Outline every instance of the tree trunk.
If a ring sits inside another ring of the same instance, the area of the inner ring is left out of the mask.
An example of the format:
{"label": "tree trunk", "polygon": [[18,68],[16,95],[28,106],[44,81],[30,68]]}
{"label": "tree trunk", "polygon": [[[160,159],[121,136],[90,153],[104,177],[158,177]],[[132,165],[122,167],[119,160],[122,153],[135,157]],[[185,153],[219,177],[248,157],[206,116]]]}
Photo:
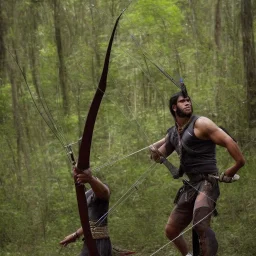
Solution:
{"label": "tree trunk", "polygon": [[[94,8],[91,7],[92,6],[92,2],[90,1],[90,11],[92,23],[92,33],[91,35],[93,39],[91,47],[93,48],[94,55],[92,58],[91,68],[92,72],[92,81],[96,88],[98,81],[99,76],[100,78],[100,72],[98,71],[102,69],[98,68],[101,67],[101,62],[99,50],[98,35],[99,33],[96,28],[95,25],[96,22],[94,18]],[[96,80],[95,78],[97,78],[97,82]]]}
{"label": "tree trunk", "polygon": [[194,65],[195,71],[194,73],[195,77],[195,83],[197,87],[199,84],[199,76],[198,78],[199,70],[199,66],[198,66],[200,62],[199,61],[199,53],[198,44],[200,40],[199,34],[198,32],[197,21],[196,17],[194,4],[192,0],[189,0],[189,5],[191,12],[191,21],[190,21],[192,29],[193,29],[194,43],[195,51],[195,60],[196,60]]}
{"label": "tree trunk", "polygon": [[242,31],[243,49],[244,69],[246,82],[247,94],[247,101],[248,119],[248,123],[250,128],[256,127],[256,75],[255,54],[254,41],[253,24],[253,20],[252,7],[251,0],[241,0],[241,17]]}
{"label": "tree trunk", "polygon": [[4,43],[5,25],[3,13],[3,4],[4,0],[0,0],[0,84],[2,83],[4,74],[5,60],[5,48]]}
{"label": "tree trunk", "polygon": [[67,80],[67,73],[64,59],[64,55],[63,51],[61,33],[61,24],[60,13],[59,0],[53,0],[54,8],[54,20],[55,32],[55,36],[57,48],[59,63],[59,78],[62,96],[63,104],[64,114],[67,115],[69,111],[68,91]]}
{"label": "tree trunk", "polygon": [[221,0],[217,0],[217,2],[215,12],[215,42],[218,49],[222,48],[221,47],[220,42],[221,26],[221,19],[220,6]]}
{"label": "tree trunk", "polygon": [[32,76],[33,83],[39,98],[40,98],[39,81],[37,68],[38,66],[37,55],[35,47],[37,44],[37,39],[36,35],[37,29],[37,19],[38,15],[35,4],[32,0],[31,5],[31,18],[32,22],[31,27],[31,40],[30,44],[31,44],[29,51],[30,59],[30,65]]}
{"label": "tree trunk", "polygon": [[17,159],[16,164],[17,162],[16,169],[17,167],[16,172],[18,183],[20,186],[22,183],[21,164],[21,147],[22,149],[21,140],[21,130],[20,117],[18,100],[18,96],[17,84],[16,79],[14,74],[15,74],[14,70],[13,70],[10,65],[8,68],[9,73],[9,77],[11,86],[12,100],[12,109],[13,115],[14,125],[16,132],[16,157]]}

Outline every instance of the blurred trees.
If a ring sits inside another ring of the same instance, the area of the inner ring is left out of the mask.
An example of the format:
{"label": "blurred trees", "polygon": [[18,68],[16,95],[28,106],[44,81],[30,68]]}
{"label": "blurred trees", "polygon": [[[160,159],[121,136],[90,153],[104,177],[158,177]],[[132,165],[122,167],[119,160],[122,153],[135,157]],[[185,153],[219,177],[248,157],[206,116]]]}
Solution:
{"label": "blurred trees", "polygon": [[[177,80],[183,78],[193,101],[195,114],[207,116],[226,128],[236,137],[247,158],[243,179],[230,188],[222,187],[224,192],[220,204],[221,220],[214,221],[213,225],[221,238],[220,255],[253,255],[253,248],[239,246],[237,241],[242,235],[248,242],[253,240],[254,233],[245,231],[251,228],[254,218],[251,213],[255,210],[252,186],[247,186],[255,177],[251,168],[254,164],[255,90],[255,15],[256,5],[250,0],[200,0],[196,1],[174,0],[139,0],[131,3],[121,19],[112,50],[107,91],[99,113],[93,139],[91,162],[96,175],[100,176],[110,185],[112,192],[111,205],[115,205],[134,183],[138,182],[127,199],[110,214],[110,230],[113,243],[121,247],[135,250],[143,255],[149,255],[167,242],[162,231],[172,206],[172,202],[180,182],[171,180],[167,171],[161,165],[153,168],[145,150],[110,165],[111,162],[144,148],[162,137],[173,122],[168,111],[168,100],[171,94],[178,90],[153,64],[157,64]],[[128,5],[128,1],[76,0],[34,0],[6,1],[0,0],[0,133],[1,137],[0,216],[0,255],[71,255],[79,251],[81,243],[59,251],[58,241],[80,225],[67,153],[65,146],[74,141],[73,149],[77,155],[79,138],[82,132],[85,119],[100,76],[107,45],[116,16]],[[226,168],[232,161],[222,149],[218,149],[218,158],[221,169]],[[169,246],[162,251],[162,255],[174,255],[174,248]],[[238,213],[230,219],[226,208]],[[227,250],[224,244],[236,244]],[[178,163],[174,155],[171,162]],[[220,223],[227,223],[228,228]]]}

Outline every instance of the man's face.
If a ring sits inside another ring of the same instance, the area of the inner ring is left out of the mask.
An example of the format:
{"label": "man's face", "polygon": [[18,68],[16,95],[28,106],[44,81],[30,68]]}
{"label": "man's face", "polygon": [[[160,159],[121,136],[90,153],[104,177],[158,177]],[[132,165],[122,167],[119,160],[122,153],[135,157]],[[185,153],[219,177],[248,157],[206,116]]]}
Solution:
{"label": "man's face", "polygon": [[179,96],[178,100],[177,101],[177,105],[173,105],[173,109],[177,115],[177,116],[182,118],[187,117],[191,117],[192,113],[193,113],[193,109],[191,101],[189,97],[184,98],[183,96]]}

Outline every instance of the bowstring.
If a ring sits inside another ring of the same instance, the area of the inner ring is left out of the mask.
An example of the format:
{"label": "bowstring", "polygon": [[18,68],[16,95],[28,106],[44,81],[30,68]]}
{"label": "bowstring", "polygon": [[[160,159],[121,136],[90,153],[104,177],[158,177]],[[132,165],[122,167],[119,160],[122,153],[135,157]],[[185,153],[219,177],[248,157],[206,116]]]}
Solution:
{"label": "bowstring", "polygon": [[[32,91],[27,80],[26,76],[21,67],[18,61],[11,52],[7,47],[7,49],[10,55],[13,59],[17,65],[23,78],[27,88],[32,100],[33,104],[43,120],[57,139],[68,154],[68,151],[66,147],[67,143],[65,143],[66,139],[65,138],[64,133],[62,133],[62,130],[60,131],[57,126],[49,109],[46,103],[44,103],[39,92],[39,99],[44,111],[41,111],[39,104],[37,103]],[[43,115],[46,114],[46,116]]]}
{"label": "bowstring", "polygon": [[[141,47],[136,40],[133,34],[131,37],[134,41],[136,43],[137,47],[139,47],[141,52],[145,59],[146,59],[152,63],[159,71],[175,85],[179,88],[181,87],[175,82],[175,81],[164,69],[159,66],[154,62],[151,59],[141,48]],[[201,219],[196,223],[194,224],[189,228],[180,233],[179,235],[170,241],[165,245],[152,254],[150,255],[154,255],[158,252],[164,248],[169,244],[174,241],[179,237],[181,236],[190,230],[201,222],[206,218],[212,214],[216,209],[216,206],[215,206],[213,210]],[[198,192],[203,194],[208,198],[214,202],[215,204],[216,205],[216,201],[203,192],[199,191],[196,187],[195,188],[192,184],[188,183],[190,187],[191,187]],[[147,137],[146,133],[144,131],[144,135]],[[154,150],[155,149],[156,149],[154,145],[153,143]],[[155,151],[158,153],[158,150]],[[137,124],[139,125],[138,121]],[[144,73],[144,70],[143,71]]]}
{"label": "bowstring", "polygon": [[138,150],[126,155],[116,159],[108,162],[105,164],[92,168],[92,171],[96,171],[96,172],[102,169],[103,168],[114,165],[114,164],[123,160],[129,158],[129,157],[134,155],[149,148],[149,146],[147,146],[143,148]]}
{"label": "bowstring", "polygon": [[[99,218],[94,226],[99,225],[106,219],[109,214],[113,212],[121,203],[128,199],[128,198],[135,190],[134,191],[135,187],[137,190],[137,186],[141,180],[143,181],[146,177],[153,169],[156,165],[155,161],[128,189],[117,201],[110,210],[106,213],[100,218]],[[141,129],[147,141],[149,140],[149,138],[144,130],[139,123],[137,119],[131,110],[129,106],[128,106],[125,101],[126,108],[127,106],[128,111],[132,116],[132,118],[128,120],[135,120],[136,123],[140,131]],[[141,151],[149,148],[148,146],[144,148],[128,155],[127,157],[126,156],[119,159],[118,161],[126,158],[130,156]],[[107,166],[113,163],[111,161],[109,164],[107,162],[106,166]],[[127,116],[121,111],[121,112],[127,119]],[[105,92],[104,97],[107,97],[107,95]],[[116,105],[116,103],[112,101],[111,102]],[[117,161],[113,161],[114,164],[114,162],[118,162]],[[99,87],[98,90],[100,90]]]}
{"label": "bowstring", "polygon": [[128,189],[116,202],[105,214],[98,219],[95,225],[97,224],[99,225],[106,219],[108,215],[114,211],[117,207],[127,199],[128,199],[133,192],[135,192],[135,189],[138,190],[138,187],[136,186],[140,185],[151,172],[152,170],[153,172],[155,165],[156,167],[156,163],[152,163],[149,168],[140,176],[139,177]]}
{"label": "bowstring", "polygon": [[156,251],[153,253],[149,255],[152,256],[158,253],[159,252],[172,242],[174,241],[186,233],[191,230],[197,225],[209,216],[215,211],[216,207],[213,210],[200,220],[197,223],[193,224],[193,225],[182,232],[177,236],[175,238],[171,240],[167,243],[161,247]]}
{"label": "bowstring", "polygon": [[[116,203],[111,209],[96,222],[98,225],[104,221],[108,215],[109,214],[122,202],[126,200],[132,193],[131,193],[126,197],[125,197],[131,190],[133,193],[133,189],[137,187],[136,186],[138,182],[143,176],[143,175],[134,183],[133,184]],[[134,116],[130,108],[125,101],[125,104],[128,110],[132,116],[132,119],[134,119],[140,131],[141,129],[147,141],[149,141],[149,137],[147,135],[144,130],[142,130],[141,126],[138,121],[135,115]],[[104,97],[107,97],[107,93],[104,93]],[[149,148],[147,147],[145,148],[143,148],[143,150],[147,148]],[[124,159],[126,157],[124,157],[120,159]],[[100,88],[96,88],[99,90],[100,90]],[[155,165],[156,165],[156,163],[152,164]],[[147,173],[148,171],[144,172]],[[125,117],[127,116],[125,115],[124,115]],[[105,165],[108,166],[108,164]],[[116,105],[115,102],[114,104]],[[102,169],[104,166],[103,164],[103,166]],[[119,93],[121,94],[121,92]],[[125,97],[121,97],[123,98]],[[131,155],[133,155],[132,153]],[[114,160],[113,162],[115,162]],[[154,148],[154,145],[153,146]],[[150,171],[150,168],[149,169]]]}
{"label": "bowstring", "polygon": [[[64,148],[66,147],[63,142],[64,141],[65,141],[63,130],[59,131],[58,128],[54,122],[54,120],[47,104],[45,101],[44,94],[43,97],[39,94],[39,98],[45,112],[50,121],[51,125],[52,123],[53,128],[51,128],[47,121],[43,118],[41,111],[39,109],[38,111],[46,123],[60,142]],[[93,170],[97,171],[105,167],[113,164],[137,153],[148,148],[149,147],[145,147],[145,148],[139,150],[128,155],[115,160],[112,162],[110,162],[99,167],[97,167]],[[130,190],[131,189],[135,188],[140,178],[131,186],[131,187],[120,199],[126,195]],[[17,61],[17,64],[19,67],[23,77],[28,87],[27,81],[23,72]],[[169,244],[180,236],[188,231],[189,229],[188,230],[183,232],[178,236],[168,243]],[[212,212],[199,221],[190,228],[191,229],[205,218],[212,213]],[[29,90],[30,94],[37,109],[38,109],[38,107],[34,100],[32,95],[30,89]],[[149,58],[150,57],[146,56],[142,51],[142,53],[150,62],[156,66]],[[114,206],[110,209],[108,215],[113,210]],[[55,129],[56,130],[56,134],[52,131]],[[137,120],[136,118],[137,125],[140,126]],[[117,207],[119,203],[119,199],[117,203]],[[144,135],[147,136],[145,132],[144,131]],[[192,185],[188,184],[195,189]],[[156,253],[154,253],[150,255],[154,255]],[[216,209],[214,208],[213,212]],[[148,171],[144,172],[147,173]]]}

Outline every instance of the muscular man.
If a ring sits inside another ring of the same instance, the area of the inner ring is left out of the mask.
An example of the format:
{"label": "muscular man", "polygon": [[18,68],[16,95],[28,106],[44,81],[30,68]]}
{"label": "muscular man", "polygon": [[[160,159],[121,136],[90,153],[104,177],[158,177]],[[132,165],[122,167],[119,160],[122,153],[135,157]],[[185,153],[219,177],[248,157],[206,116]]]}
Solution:
{"label": "muscular man", "polygon": [[168,157],[174,150],[179,154],[180,162],[179,175],[187,174],[189,181],[184,180],[184,186],[179,190],[175,201],[176,205],[169,217],[166,227],[166,236],[171,240],[175,239],[173,242],[182,255],[191,255],[188,251],[188,247],[183,237],[178,235],[188,226],[191,221],[193,221],[194,228],[199,237],[202,256],[214,256],[217,254],[218,244],[213,231],[210,227],[210,220],[215,208],[216,202],[219,196],[219,188],[217,180],[213,176],[219,175],[216,163],[216,156],[215,147],[219,145],[226,148],[228,152],[234,160],[234,164],[219,176],[219,181],[228,182],[232,182],[233,177],[241,167],[245,164],[245,160],[236,142],[225,132],[221,129],[212,121],[205,117],[193,115],[193,108],[190,98],[186,92],[182,91],[173,95],[170,99],[169,105],[170,111],[175,121],[175,125],[169,129],[166,138],[159,141],[151,146],[151,158],[157,162],[161,162],[161,156]]}
{"label": "muscular man", "polygon": [[[78,183],[89,183],[91,187],[86,193],[87,202],[88,206],[88,213],[93,239],[96,239],[96,243],[98,251],[101,256],[112,256],[112,248],[110,239],[108,233],[106,213],[108,212],[109,206],[110,191],[108,186],[102,182],[97,178],[93,176],[90,169],[85,170],[80,174],[77,173],[76,169],[74,169],[74,174]],[[77,231],[65,237],[60,243],[61,245],[66,246],[70,243],[76,241],[79,237],[83,235],[83,230],[81,226]],[[85,241],[80,256],[89,256],[89,253]]]}

